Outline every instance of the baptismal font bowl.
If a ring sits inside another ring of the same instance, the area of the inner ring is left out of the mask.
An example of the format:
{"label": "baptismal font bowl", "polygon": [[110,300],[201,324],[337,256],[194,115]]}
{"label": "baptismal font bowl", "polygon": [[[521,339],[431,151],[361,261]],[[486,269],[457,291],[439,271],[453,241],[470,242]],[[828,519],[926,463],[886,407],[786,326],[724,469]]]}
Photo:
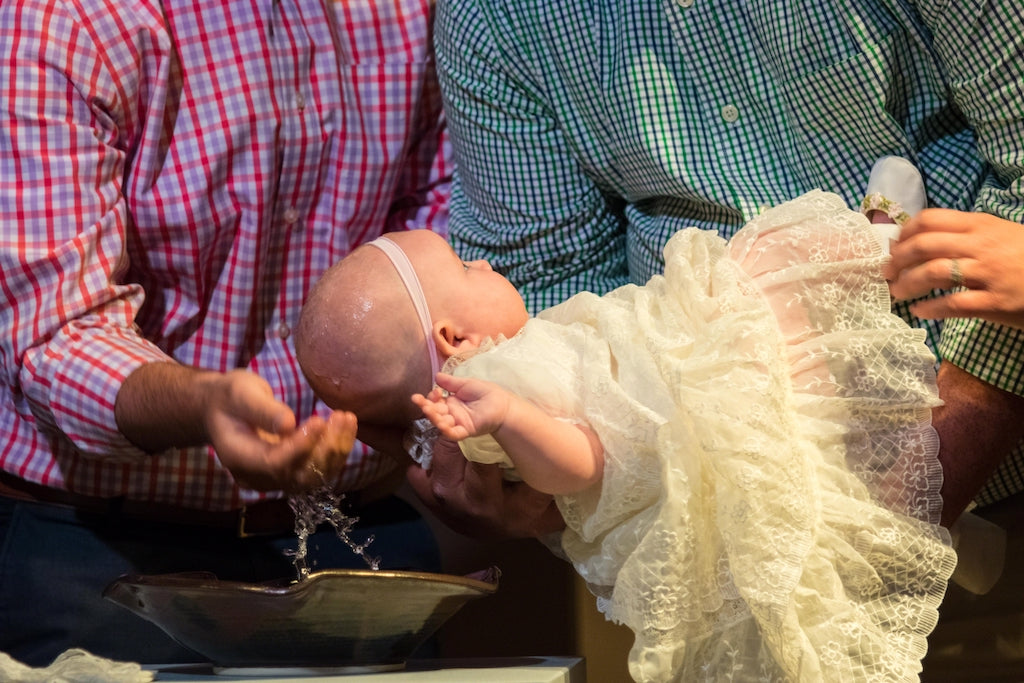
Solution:
{"label": "baptismal font bowl", "polygon": [[103,596],[152,622],[176,640],[208,659],[216,669],[293,668],[339,671],[377,671],[403,668],[408,657],[467,602],[496,592],[500,573],[495,567],[466,576],[407,571],[342,569],[314,571],[301,579],[258,584],[219,580],[215,575],[204,572],[120,577],[106,588]]}

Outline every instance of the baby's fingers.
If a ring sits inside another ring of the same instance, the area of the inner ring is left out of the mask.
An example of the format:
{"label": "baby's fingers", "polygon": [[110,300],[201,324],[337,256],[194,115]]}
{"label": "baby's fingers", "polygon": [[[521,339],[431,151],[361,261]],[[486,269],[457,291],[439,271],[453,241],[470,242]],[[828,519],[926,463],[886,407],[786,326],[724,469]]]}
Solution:
{"label": "baby's fingers", "polygon": [[414,394],[412,397],[413,402],[421,409],[424,414],[428,416],[442,409],[447,410],[443,400],[426,397],[421,394]]}
{"label": "baby's fingers", "polygon": [[443,396],[443,390],[453,394],[458,392],[470,379],[466,377],[458,377],[441,372],[436,375],[437,384],[432,393],[437,392]]}
{"label": "baby's fingers", "polygon": [[468,430],[464,427],[457,424],[453,416],[448,414],[438,416],[436,420],[432,419],[433,424],[437,427],[442,436],[454,441],[458,441],[467,438],[469,434]]}

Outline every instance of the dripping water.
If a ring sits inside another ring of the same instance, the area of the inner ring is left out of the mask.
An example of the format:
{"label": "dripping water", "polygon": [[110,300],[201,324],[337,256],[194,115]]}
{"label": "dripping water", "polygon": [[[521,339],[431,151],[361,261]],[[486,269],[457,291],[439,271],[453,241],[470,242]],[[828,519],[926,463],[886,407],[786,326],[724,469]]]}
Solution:
{"label": "dripping water", "polygon": [[298,541],[296,550],[291,552],[299,581],[308,577],[311,570],[307,562],[307,547],[308,537],[324,522],[331,523],[339,539],[351,549],[357,556],[361,557],[370,569],[379,570],[381,558],[368,555],[367,548],[375,538],[371,535],[361,544],[354,541],[350,535],[359,517],[348,516],[342,509],[341,505],[345,494],[334,491],[333,487],[325,483],[308,493],[290,496],[288,501],[295,517],[295,531]]}

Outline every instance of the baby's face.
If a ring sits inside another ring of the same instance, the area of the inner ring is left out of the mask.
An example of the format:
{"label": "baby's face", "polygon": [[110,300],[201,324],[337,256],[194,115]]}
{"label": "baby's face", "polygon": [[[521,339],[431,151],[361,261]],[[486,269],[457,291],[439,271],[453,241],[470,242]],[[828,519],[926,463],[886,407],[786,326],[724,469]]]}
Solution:
{"label": "baby's face", "polygon": [[511,338],[524,326],[529,316],[522,298],[514,286],[503,276],[492,269],[486,260],[464,262],[442,237],[427,231],[414,231],[417,243],[406,250],[415,265],[418,276],[423,284],[431,311],[442,310],[430,298],[438,296],[445,296],[449,303],[456,302],[465,319],[471,321],[476,333],[495,338],[499,335]]}
{"label": "baby's face", "polygon": [[488,261],[482,260],[464,262],[459,259],[456,267],[452,269],[451,277],[460,283],[457,290],[463,293],[462,298],[465,304],[473,313],[474,319],[478,321],[479,329],[488,336],[495,338],[500,334],[510,339],[525,325],[528,315],[523,299],[514,286],[503,276],[492,269]]}

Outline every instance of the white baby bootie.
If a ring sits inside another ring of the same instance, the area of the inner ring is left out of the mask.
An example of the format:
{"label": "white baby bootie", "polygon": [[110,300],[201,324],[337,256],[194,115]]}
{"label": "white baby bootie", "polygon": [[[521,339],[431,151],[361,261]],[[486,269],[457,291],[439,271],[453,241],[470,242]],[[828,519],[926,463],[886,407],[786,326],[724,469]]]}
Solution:
{"label": "white baby bootie", "polygon": [[865,197],[861,206],[862,212],[870,218],[876,212],[881,212],[882,222],[875,217],[872,221],[878,231],[884,249],[888,254],[890,241],[898,239],[901,225],[924,208],[927,200],[926,192],[920,172],[908,159],[896,156],[881,157],[874,165],[869,178]]}

